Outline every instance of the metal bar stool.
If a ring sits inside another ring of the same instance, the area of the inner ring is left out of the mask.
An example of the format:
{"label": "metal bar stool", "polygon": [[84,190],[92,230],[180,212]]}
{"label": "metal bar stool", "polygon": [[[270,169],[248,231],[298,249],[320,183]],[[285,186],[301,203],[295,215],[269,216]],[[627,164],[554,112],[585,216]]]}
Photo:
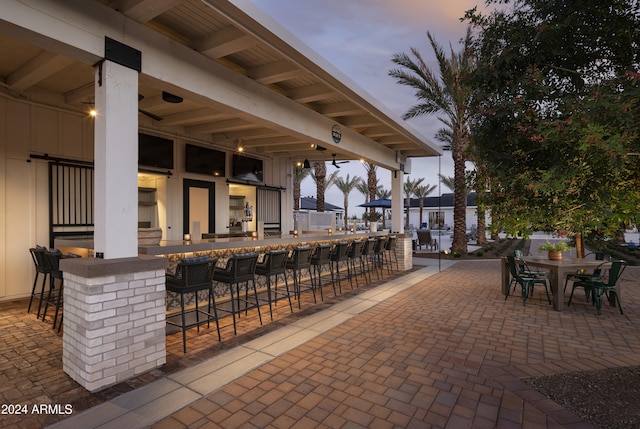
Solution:
{"label": "metal bar stool", "polygon": [[[286,273],[286,267],[288,255],[286,249],[279,249],[270,251],[264,254],[264,259],[256,264],[255,274],[266,277],[267,293],[267,299],[269,307],[271,320],[273,320],[272,302],[277,304],[278,296],[286,297],[288,300],[291,312],[293,313],[291,300]],[[285,292],[279,292],[277,286],[278,277],[280,275],[284,278],[285,284]],[[275,287],[272,291],[271,284],[271,277],[275,275]]]}
{"label": "metal bar stool", "polygon": [[[45,257],[46,247],[37,246],[29,249],[35,268],[35,275],[27,312],[29,313],[31,308],[33,299],[38,298],[38,304],[37,317],[39,319],[47,281],[50,274],[50,269],[48,265],[46,255]],[[38,281],[40,274],[42,274],[42,282],[39,294],[36,291]]]}
{"label": "metal bar stool", "polygon": [[[313,268],[313,275],[316,279],[315,283],[317,287],[320,291],[321,299],[323,302],[322,277],[322,266],[328,266],[331,273],[331,258],[330,260],[331,246],[328,244],[318,244],[315,248],[311,256],[310,263]],[[335,287],[335,284],[333,284],[334,291],[334,295],[337,295]]]}
{"label": "metal bar stool", "polygon": [[[364,272],[368,275],[368,283],[371,283],[371,268],[370,261],[372,261],[374,257],[374,249],[376,242],[376,238],[369,238],[364,241],[364,244],[362,250],[361,267]],[[376,269],[376,275],[379,280],[379,276]],[[365,280],[366,282],[366,275]]]}
{"label": "metal bar stool", "polygon": [[[306,246],[298,246],[292,251],[287,260],[286,264],[286,268],[292,272],[294,283],[294,295],[297,297],[299,309],[300,305],[301,292],[304,291],[311,290],[313,294],[314,303],[317,303],[314,279],[311,272],[310,258],[312,250],[307,244]],[[309,286],[303,289],[301,279],[302,273],[305,269],[309,276]]]}
{"label": "metal bar stool", "polygon": [[383,268],[385,264],[385,252],[387,240],[387,237],[376,237],[376,242],[374,248],[374,267],[376,270],[376,275],[378,267],[380,270],[380,275],[384,274],[383,273]]}
{"label": "metal bar stool", "polygon": [[364,267],[362,264],[362,255],[363,249],[365,242],[361,240],[355,240],[350,242],[351,243],[347,253],[347,258],[348,274],[350,282],[352,288],[352,278],[356,277],[355,278],[356,282],[356,287],[359,287],[358,281],[358,277],[356,265],[356,259],[360,268],[360,274],[364,277],[366,283],[366,275],[364,271]]}
{"label": "metal bar stool", "polygon": [[340,263],[346,264],[348,270],[349,270],[349,266],[347,261],[348,257],[347,253],[349,244],[345,240],[337,243],[333,248],[330,253],[330,260],[331,274],[332,282],[334,290],[334,295],[336,295],[335,281],[334,276],[334,266],[335,268],[335,272],[338,282],[338,286],[341,294],[342,293],[341,284]]}
{"label": "metal bar stool", "polygon": [[[245,315],[248,311],[249,299],[249,282],[252,283],[255,302],[260,322],[262,326],[262,321],[255,280],[255,272],[257,260],[257,255],[252,252],[243,254],[236,254],[229,258],[224,269],[215,269],[213,277],[214,281],[229,285],[232,319],[233,317],[234,336],[237,332],[236,315],[240,316],[240,301],[245,302]],[[240,284],[245,283],[245,299],[240,298]],[[237,295],[234,299],[234,286],[237,286]],[[219,307],[220,311],[228,311]],[[236,299],[237,301],[237,309],[236,306]]]}
{"label": "metal bar stool", "polygon": [[[57,322],[59,311],[63,304],[63,290],[64,282],[63,273],[59,268],[59,262],[62,257],[61,252],[57,250],[45,252],[45,257],[50,271],[49,276],[49,288],[43,311],[42,318],[43,322],[45,319],[49,305],[52,305],[55,309],[52,326],[55,329]],[[62,319],[57,330],[59,331],[62,324]]]}
{"label": "metal bar stool", "polygon": [[[211,321],[215,321],[219,341],[221,341],[221,337],[215,299],[212,286],[213,276],[217,259],[212,259],[208,256],[203,257],[189,258],[183,259],[177,267],[175,274],[166,274],[166,290],[179,294],[181,307],[180,316],[181,323],[174,322],[172,319],[178,315],[173,315],[167,316],[166,323],[180,328],[182,332],[183,346],[183,352],[186,353],[186,330],[196,326],[198,333],[200,325],[206,323],[208,328]],[[198,292],[208,290],[208,306],[207,311],[201,310],[199,306]],[[194,294],[195,310],[185,310],[185,295],[190,294]],[[186,316],[192,313],[195,315],[195,321],[187,322]],[[201,314],[204,318],[200,319]]]}
{"label": "metal bar stool", "polygon": [[391,260],[391,254],[393,254],[396,266],[396,271],[399,271],[399,266],[398,259],[396,251],[397,237],[396,235],[389,235],[385,249],[388,256],[388,260],[387,262],[389,267],[391,267],[391,272],[393,272],[393,266]]}

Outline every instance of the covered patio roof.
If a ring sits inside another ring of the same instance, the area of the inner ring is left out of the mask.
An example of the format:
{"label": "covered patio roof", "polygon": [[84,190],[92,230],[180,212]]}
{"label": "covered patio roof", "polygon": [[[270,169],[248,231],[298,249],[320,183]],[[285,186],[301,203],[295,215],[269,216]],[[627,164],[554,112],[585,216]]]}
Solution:
{"label": "covered patio roof", "polygon": [[[33,11],[23,2],[9,0],[0,6],[0,90],[12,96],[37,100],[57,107],[84,112],[94,101],[94,66],[104,55],[104,36],[110,37],[143,52],[139,88],[140,124],[163,130],[178,129],[186,135],[199,136],[205,141],[224,146],[242,146],[246,152],[265,157],[318,160],[361,158],[389,169],[399,169],[408,157],[436,156],[440,153],[439,147],[420,134],[247,0],[73,0],[62,3],[49,0],[39,2],[38,9],[43,12],[38,22],[33,21]],[[226,82],[229,92],[219,91],[220,82]],[[209,84],[209,79],[220,79],[214,86]],[[269,100],[267,109],[262,100]]]}

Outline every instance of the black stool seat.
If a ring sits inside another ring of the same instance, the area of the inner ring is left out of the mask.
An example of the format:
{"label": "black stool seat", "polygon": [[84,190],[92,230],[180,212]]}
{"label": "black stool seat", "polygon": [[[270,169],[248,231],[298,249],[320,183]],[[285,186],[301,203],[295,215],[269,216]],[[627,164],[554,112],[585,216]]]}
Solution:
{"label": "black stool seat", "polygon": [[[59,262],[62,257],[62,253],[58,250],[54,250],[45,252],[46,263],[49,269],[49,288],[43,311],[42,318],[44,322],[50,304],[55,310],[52,326],[55,330],[60,309],[63,305],[63,292],[64,282],[63,273],[59,267]],[[58,329],[59,331],[63,323],[61,319]]]}
{"label": "black stool seat", "polygon": [[[331,275],[334,292],[334,296],[336,293],[334,274],[334,269],[335,267],[335,272],[338,282],[340,293],[342,293],[341,284],[340,263],[346,263],[348,258],[348,254],[349,244],[345,241],[340,242],[336,243],[330,254]],[[349,270],[348,262],[347,265],[347,270]],[[349,275],[350,282],[351,280]]]}
{"label": "black stool seat", "polygon": [[[297,246],[290,254],[286,263],[286,268],[292,271],[294,282],[294,295],[297,297],[299,309],[300,307],[301,292],[311,290],[313,294],[314,303],[317,303],[316,298],[315,285],[311,270],[310,260],[312,251],[309,245]],[[301,277],[304,270],[306,270],[309,277],[308,287],[303,287],[301,280]]]}
{"label": "black stool seat", "polygon": [[[277,303],[278,297],[287,298],[288,300],[291,312],[293,312],[291,300],[286,273],[286,267],[288,255],[287,251],[284,249],[280,249],[267,252],[264,256],[264,259],[256,264],[255,274],[266,277],[267,293],[267,299],[269,306],[271,320],[273,320],[272,303]],[[277,286],[278,276],[283,276],[285,283],[285,292],[279,292]],[[273,291],[271,287],[271,277],[275,275],[275,286]]]}
{"label": "black stool seat", "polygon": [[[29,249],[35,268],[35,275],[30,298],[27,311],[29,314],[34,297],[38,300],[38,305],[37,316],[39,319],[45,292],[47,280],[50,274],[50,270],[45,253],[47,249],[41,246],[37,246]],[[42,275],[42,282],[39,293],[36,291],[38,282],[40,275]]]}
{"label": "black stool seat", "polygon": [[[376,238],[369,238],[364,241],[362,249],[361,268],[368,276],[368,283],[371,283],[371,268],[370,261],[372,261],[374,257],[374,250],[376,243]],[[378,279],[380,278],[376,269],[376,275]],[[366,282],[366,275],[365,280]],[[374,266],[375,269],[375,263]]]}
{"label": "black stool seat", "polygon": [[[322,279],[321,277],[322,273],[322,266],[328,266],[331,273],[331,258],[330,260],[331,246],[328,244],[319,244],[315,247],[311,256],[310,263],[313,269],[313,276],[315,277],[315,281],[316,287],[320,290],[321,300],[323,300]],[[335,285],[333,285],[334,291],[334,295],[336,295]]]}
{"label": "black stool seat", "polygon": [[[182,331],[183,343],[183,352],[186,353],[186,330],[191,328],[196,327],[198,332],[201,324],[207,323],[208,328],[211,321],[215,321],[219,342],[221,339],[217,312],[212,285],[213,275],[215,270],[216,260],[207,256],[202,258],[185,258],[177,267],[176,274],[166,274],[166,290],[179,294],[181,306],[180,317],[181,323],[177,323],[172,320],[173,316],[168,316],[166,322],[170,325],[179,327]],[[206,311],[200,309],[199,306],[198,292],[208,290],[208,305]],[[185,310],[185,294],[194,293],[195,306],[195,310]],[[191,313],[195,315],[195,322],[187,322],[186,316]],[[200,318],[201,314],[204,318]]]}
{"label": "black stool seat", "polygon": [[396,271],[399,271],[399,266],[398,259],[396,251],[397,235],[389,235],[388,238],[385,249],[388,255],[388,259],[387,264],[391,268],[390,272],[393,272],[393,265],[391,259],[391,254],[393,254],[396,266]]}
{"label": "black stool seat", "polygon": [[[252,283],[255,305],[259,316],[260,324],[262,324],[260,309],[255,281],[255,273],[258,254],[251,252],[243,254],[236,254],[229,258],[224,269],[219,269],[215,270],[213,278],[214,281],[229,285],[231,308],[230,312],[233,318],[234,336],[237,332],[236,315],[240,316],[240,302],[245,302],[245,315],[248,311],[249,299],[249,282]],[[240,298],[240,284],[245,283],[245,299]],[[237,287],[237,295],[234,291],[234,286]],[[218,308],[222,311],[229,311],[224,309]]]}
{"label": "black stool seat", "polygon": [[361,240],[355,240],[351,242],[351,243],[347,253],[348,274],[351,286],[352,286],[352,278],[356,278],[356,287],[359,287],[358,281],[358,277],[356,263],[357,260],[357,266],[360,266],[360,274],[364,276],[366,282],[366,277],[362,263],[362,253],[365,242]]}

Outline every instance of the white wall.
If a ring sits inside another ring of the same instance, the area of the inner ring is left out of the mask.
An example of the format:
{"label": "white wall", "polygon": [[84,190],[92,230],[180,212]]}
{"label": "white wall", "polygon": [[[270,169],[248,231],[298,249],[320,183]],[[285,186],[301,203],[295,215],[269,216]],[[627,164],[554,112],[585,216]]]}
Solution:
{"label": "white wall", "polygon": [[[88,161],[93,160],[93,121],[88,115],[66,111],[33,102],[15,99],[0,93],[0,216],[4,221],[0,223],[0,301],[28,296],[31,290],[35,272],[28,249],[38,244],[49,247],[48,181],[48,164],[45,160],[29,159],[32,154]],[[163,239],[182,240],[182,178],[188,178],[216,182],[216,232],[227,232],[228,218],[228,188],[225,178],[216,178],[186,173],[182,171],[184,163],[183,156],[185,142],[206,142],[188,137],[175,130],[170,134],[157,130],[160,136],[175,139],[175,168],[172,176],[160,176],[146,184],[157,189],[158,211],[158,222],[163,231]],[[289,160],[275,160],[264,159],[266,184],[291,188],[291,166]],[[291,192],[282,192],[282,212],[283,232],[293,228]],[[153,132],[145,127],[144,132]]]}

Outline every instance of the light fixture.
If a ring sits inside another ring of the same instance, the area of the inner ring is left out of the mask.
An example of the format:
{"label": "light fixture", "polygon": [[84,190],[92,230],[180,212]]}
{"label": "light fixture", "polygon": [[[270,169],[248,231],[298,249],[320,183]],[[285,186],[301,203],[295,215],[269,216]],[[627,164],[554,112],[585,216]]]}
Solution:
{"label": "light fixture", "polygon": [[89,116],[93,118],[95,118],[97,116],[97,112],[95,108],[92,107],[89,111]]}
{"label": "light fixture", "polygon": [[242,152],[244,151],[244,147],[242,146],[241,139],[238,139],[237,150],[238,152]]}
{"label": "light fixture", "polygon": [[306,169],[310,169],[311,167],[309,160],[305,158],[303,165],[303,168]]}

